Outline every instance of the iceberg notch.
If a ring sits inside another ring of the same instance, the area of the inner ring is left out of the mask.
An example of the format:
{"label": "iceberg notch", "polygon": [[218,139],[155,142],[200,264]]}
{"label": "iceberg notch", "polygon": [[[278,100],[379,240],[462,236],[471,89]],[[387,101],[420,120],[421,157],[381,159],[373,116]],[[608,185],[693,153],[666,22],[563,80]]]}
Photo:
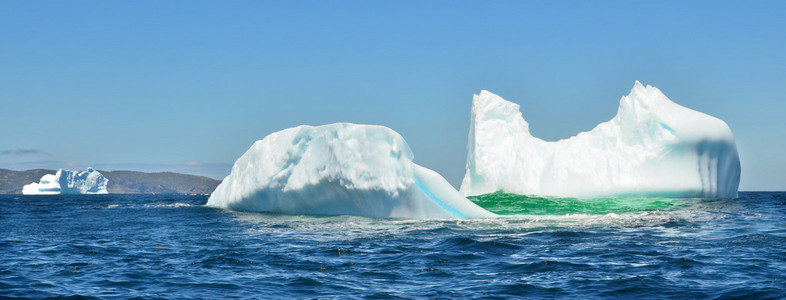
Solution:
{"label": "iceberg notch", "polygon": [[629,94],[621,98],[617,114],[611,121],[601,123],[591,130],[563,140],[548,142],[531,135],[528,124],[522,117],[519,106],[485,90],[473,97],[466,172],[460,190],[464,196],[485,194],[500,191],[518,194],[586,198],[592,197],[637,195],[675,197],[736,198],[740,175],[740,164],[735,141],[729,126],[720,119],[683,107],[671,101],[657,88],[636,81]]}
{"label": "iceberg notch", "polygon": [[376,217],[425,218],[475,218],[496,216],[463,197],[441,176],[435,172],[412,162],[413,154],[404,139],[395,131],[382,126],[338,123],[314,127],[303,125],[273,133],[253,144],[250,149],[236,161],[230,173],[209,197],[207,206],[249,211],[295,214],[349,215]]}
{"label": "iceberg notch", "polygon": [[23,186],[23,194],[28,195],[42,195],[65,194],[107,194],[107,186],[108,180],[99,172],[88,166],[87,170],[81,172],[68,170],[60,169],[54,174],[47,174],[43,176],[38,183],[33,183]]}

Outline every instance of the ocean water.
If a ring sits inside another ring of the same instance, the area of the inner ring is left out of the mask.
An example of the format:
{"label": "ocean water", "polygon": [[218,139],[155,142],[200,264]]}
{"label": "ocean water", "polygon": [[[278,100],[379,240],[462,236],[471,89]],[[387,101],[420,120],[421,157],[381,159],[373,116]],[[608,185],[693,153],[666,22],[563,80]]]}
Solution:
{"label": "ocean water", "polygon": [[472,199],[481,205],[507,217],[493,220],[412,220],[290,215],[240,212],[204,207],[208,196],[116,195],[49,196],[0,195],[0,298],[86,297],[91,298],[417,298],[478,298],[501,299],[520,297],[569,298],[786,298],[786,192],[741,192],[739,199],[721,200],[646,198],[617,198],[586,200],[493,194]]}

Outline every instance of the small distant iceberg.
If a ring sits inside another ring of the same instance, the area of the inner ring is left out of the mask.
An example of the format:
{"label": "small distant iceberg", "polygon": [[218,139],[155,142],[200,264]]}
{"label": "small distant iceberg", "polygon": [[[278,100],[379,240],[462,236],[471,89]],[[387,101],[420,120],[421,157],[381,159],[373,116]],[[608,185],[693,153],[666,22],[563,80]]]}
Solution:
{"label": "small distant iceberg", "polygon": [[107,194],[107,186],[108,180],[99,172],[90,167],[83,171],[75,171],[60,169],[54,174],[47,174],[42,177],[38,183],[33,183],[23,186],[23,195],[44,195],[67,194]]}

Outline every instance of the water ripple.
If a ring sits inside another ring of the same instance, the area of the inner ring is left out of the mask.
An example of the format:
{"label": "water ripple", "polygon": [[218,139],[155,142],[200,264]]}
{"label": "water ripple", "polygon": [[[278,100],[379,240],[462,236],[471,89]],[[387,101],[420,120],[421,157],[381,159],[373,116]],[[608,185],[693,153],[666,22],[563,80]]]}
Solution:
{"label": "water ripple", "polygon": [[[741,198],[732,200],[641,201],[637,211],[615,199],[610,205],[594,203],[591,209],[608,209],[616,204],[631,211],[589,211],[579,202],[570,202],[585,211],[554,215],[542,214],[519,215],[493,220],[420,220],[378,219],[346,216],[324,217],[236,212],[204,207],[206,196],[113,195],[96,197],[72,196],[0,196],[4,208],[0,212],[0,298],[309,298],[365,298],[369,299],[454,298],[508,299],[516,297],[581,298],[786,298],[782,285],[786,272],[786,194],[780,193],[741,193]],[[552,199],[547,200],[562,213],[566,208]]]}

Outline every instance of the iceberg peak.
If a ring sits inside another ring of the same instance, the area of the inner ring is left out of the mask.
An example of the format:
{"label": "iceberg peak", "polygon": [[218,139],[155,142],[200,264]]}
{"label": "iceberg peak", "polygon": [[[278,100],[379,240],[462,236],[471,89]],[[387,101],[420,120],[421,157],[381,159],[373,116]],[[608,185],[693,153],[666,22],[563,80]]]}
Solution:
{"label": "iceberg peak", "polygon": [[591,130],[557,142],[546,142],[531,135],[528,124],[522,117],[519,106],[487,91],[473,97],[466,172],[460,191],[464,195],[476,195],[500,191],[522,194],[575,197],[594,197],[628,195],[640,195],[684,197],[725,198],[736,197],[740,172],[739,160],[733,135],[727,124],[719,119],[681,106],[673,102],[657,88],[636,81],[629,94],[621,98],[616,116],[609,121],[601,123]]}
{"label": "iceberg peak", "polygon": [[250,149],[236,161],[229,176],[225,178],[208,199],[207,206],[252,211],[296,214],[349,215],[377,217],[436,218],[491,217],[496,215],[481,208],[461,195],[439,174],[414,163],[411,149],[400,135],[387,127],[346,123],[336,123],[317,127],[303,125],[273,133],[253,144]]}

